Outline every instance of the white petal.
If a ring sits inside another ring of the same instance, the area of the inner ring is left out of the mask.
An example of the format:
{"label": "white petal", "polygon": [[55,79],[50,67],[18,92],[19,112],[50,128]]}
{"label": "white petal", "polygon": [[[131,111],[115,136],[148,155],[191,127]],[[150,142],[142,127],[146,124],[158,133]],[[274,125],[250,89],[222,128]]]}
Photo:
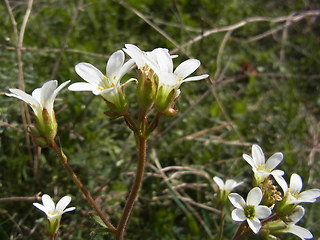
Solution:
{"label": "white petal", "polygon": [[245,202],[244,199],[238,194],[236,193],[232,193],[228,195],[228,197],[233,206],[237,208],[243,209],[244,204],[245,206]]}
{"label": "white petal", "polygon": [[255,219],[247,219],[248,224],[249,226],[256,235],[260,230],[261,228],[261,224],[258,218],[253,218]]}
{"label": "white petal", "polygon": [[92,65],[88,63],[80,63],[75,66],[75,70],[79,76],[89,83],[95,86],[98,86],[100,82],[104,79],[104,75],[101,73],[102,72]]}
{"label": "white petal", "polygon": [[270,173],[273,175],[283,176],[284,175],[284,171],[276,169],[277,170],[274,170]]}
{"label": "white petal", "polygon": [[227,180],[226,181],[225,186],[225,190],[229,192],[237,185],[237,182],[235,180],[229,179]]}
{"label": "white petal", "polygon": [[71,207],[66,209],[63,211],[63,213],[72,211],[76,209],[75,207]]}
{"label": "white petal", "polygon": [[276,171],[271,172],[271,173],[276,181],[283,190],[284,196],[287,192],[288,188],[288,186],[285,180],[281,175],[275,174],[273,173]]}
{"label": "white petal", "polygon": [[122,76],[126,74],[135,63],[133,59],[128,60],[124,65],[123,65],[118,73],[117,78],[117,80],[121,80],[122,77],[124,77]]}
{"label": "white petal", "polygon": [[81,82],[77,82],[79,83],[74,83],[69,86],[68,89],[68,90],[73,91],[94,91],[92,90],[97,89],[97,87],[89,83]]}
{"label": "white petal", "polygon": [[60,199],[56,206],[56,211],[58,212],[63,211],[66,207],[71,201],[71,197],[69,196],[64,196],[64,197]]}
{"label": "white petal", "polygon": [[256,166],[265,164],[265,157],[263,151],[259,145],[255,144],[252,147],[252,157],[254,161]]}
{"label": "white petal", "polygon": [[283,182],[281,179],[279,184],[277,177],[274,176],[276,180],[282,189],[283,191],[283,195],[286,195],[288,191],[288,186],[287,182],[283,179]]}
{"label": "white petal", "polygon": [[287,229],[286,232],[288,232],[294,234],[302,239],[312,239],[313,237],[312,233],[308,230],[302,227],[291,224],[290,224]]}
{"label": "white petal", "polygon": [[301,220],[305,214],[305,210],[302,206],[298,205],[294,210],[294,211],[289,217],[292,222],[293,220],[294,225],[295,224]]}
{"label": "white petal", "polygon": [[295,173],[291,175],[290,182],[290,192],[296,194],[300,193],[303,185],[301,177],[297,174],[296,175]]}
{"label": "white petal", "polygon": [[210,76],[207,74],[203,74],[205,75],[202,75],[190,77],[187,78],[182,81],[183,82],[195,81],[204,79]]}
{"label": "white petal", "polygon": [[59,85],[61,86],[57,86],[59,87],[55,89],[52,95],[53,101],[54,101],[58,93],[68,84],[70,84],[68,83],[72,80],[67,80],[69,81],[66,81],[61,84]]}
{"label": "white petal", "polygon": [[171,73],[173,72],[173,65],[172,58],[170,56],[169,52],[164,49],[158,48],[159,49],[155,49],[156,53],[157,60],[158,66],[159,64],[160,71]]}
{"label": "white petal", "polygon": [[266,165],[266,169],[271,170],[272,170],[277,166],[278,166],[280,162],[281,162],[283,158],[283,154],[280,152],[274,154],[267,160]]}
{"label": "white petal", "polygon": [[242,182],[237,183],[235,180],[229,179],[228,179],[225,184],[225,189],[227,192],[231,192],[232,190],[233,189],[237,187],[242,184],[244,183]]}
{"label": "white petal", "polygon": [[37,88],[33,90],[32,94],[31,94],[34,99],[38,102],[39,102],[40,105],[41,101],[41,88]]}
{"label": "white petal", "polygon": [[246,220],[246,217],[244,213],[243,209],[237,209],[239,208],[233,210],[231,216],[232,214],[232,219],[235,221],[242,221]]}
{"label": "white petal", "polygon": [[49,110],[52,110],[53,102],[51,101],[51,97],[53,93],[57,86],[57,82],[56,80],[52,80],[47,82],[42,86],[40,94],[40,103],[43,108],[45,108],[49,107],[48,111],[49,112],[50,112]]}
{"label": "white petal", "polygon": [[45,107],[48,111],[50,114],[53,110],[53,104],[55,99],[57,95],[70,81],[70,80],[67,81],[61,84],[58,88],[54,89],[49,98],[48,96],[45,102],[44,101],[43,107]]}
{"label": "white petal", "polygon": [[307,190],[302,192],[298,195],[298,199],[302,202],[310,202],[312,203],[316,201],[316,198],[320,197],[320,189],[309,189],[311,190]]}
{"label": "white petal", "polygon": [[179,78],[184,79],[196,70],[200,65],[200,61],[196,59],[189,59],[183,62],[175,69],[174,74],[176,74]]}
{"label": "white petal", "polygon": [[40,210],[47,214],[47,209],[42,205],[38,203],[33,203],[34,206]]}
{"label": "white petal", "polygon": [[6,94],[6,96],[13,97],[17,98],[31,105],[32,106],[36,107],[40,107],[39,102],[30,95],[19,89],[9,89],[9,91],[13,94]]}
{"label": "white petal", "polygon": [[[158,75],[159,79],[159,84],[162,85],[167,85],[171,87],[172,88],[179,88],[181,84],[181,83],[176,75],[171,73],[164,72],[160,72]],[[171,89],[170,90],[171,92]]]}
{"label": "white petal", "polygon": [[258,187],[254,187],[256,188],[251,189],[248,194],[246,204],[247,202],[247,206],[248,205],[258,206],[260,203],[262,199],[262,192],[260,188]]}
{"label": "white petal", "polygon": [[42,195],[42,201],[43,205],[47,211],[48,212],[55,212],[55,204],[50,196],[46,194]]}
{"label": "white petal", "polygon": [[132,44],[125,44],[125,47],[127,48],[123,48],[123,52],[124,50],[135,62],[138,67],[138,68],[142,68],[146,63],[144,58],[143,55],[142,51],[136,46]]}
{"label": "white petal", "polygon": [[222,179],[216,176],[214,177],[213,178],[213,179],[217,185],[218,185],[220,190],[223,190],[224,189],[224,185],[225,185]]}
{"label": "white petal", "polygon": [[272,212],[267,206],[263,206],[259,205],[261,206],[256,206],[255,209],[256,217],[260,219],[262,219],[266,218],[270,216]]}
{"label": "white petal", "polygon": [[252,157],[246,154],[243,154],[242,157],[243,157],[246,162],[247,160],[248,165],[249,163],[251,167],[255,169],[256,167],[254,160],[251,158]]}
{"label": "white petal", "polygon": [[109,78],[114,75],[117,75],[124,62],[125,57],[123,51],[119,50],[115,52],[110,56],[110,57],[107,63],[106,70],[106,76]]}

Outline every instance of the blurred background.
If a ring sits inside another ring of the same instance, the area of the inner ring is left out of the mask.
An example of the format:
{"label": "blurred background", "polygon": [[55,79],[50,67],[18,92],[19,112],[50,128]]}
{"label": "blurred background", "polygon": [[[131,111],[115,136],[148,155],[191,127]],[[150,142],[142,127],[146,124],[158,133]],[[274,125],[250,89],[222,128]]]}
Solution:
{"label": "blurred background", "polygon": [[[3,95],[10,88],[23,88],[29,93],[49,79],[57,79],[60,83],[70,79],[74,82],[83,81],[74,71],[74,66],[80,62],[89,62],[104,72],[108,57],[127,43],[131,43],[146,51],[162,46],[180,56],[174,60],[175,66],[189,58],[198,58],[202,63],[196,74],[209,73],[210,79],[182,84],[180,98],[175,107],[180,112],[174,117],[161,119],[159,126],[149,140],[147,165],[144,182],[128,227],[126,239],[157,239],[161,240],[184,239],[216,239],[219,231],[219,215],[217,211],[217,199],[218,189],[211,177],[232,178],[246,183],[236,190],[244,197],[251,188],[253,174],[251,168],[242,158],[243,153],[251,154],[251,146],[254,142],[260,145],[268,158],[275,152],[284,152],[284,160],[277,168],[286,171],[285,178],[288,182],[292,173],[298,173],[304,181],[304,189],[320,188],[319,176],[320,164],[319,160],[320,50],[320,3],[316,0],[255,1],[251,0],[164,0],[160,1],[140,0],[117,1],[107,0],[51,0],[47,1],[5,0],[0,5],[1,24],[0,33],[0,90],[1,94],[0,117],[0,239],[46,239],[46,220],[44,214],[32,206],[40,192],[49,194],[56,201],[66,194],[72,196],[71,206],[76,206],[77,211],[63,215],[59,239],[112,239],[91,216],[93,212],[56,157],[53,151],[36,147],[25,133],[27,119],[20,101]],[[73,92],[64,89],[58,96],[55,105],[59,139],[72,167],[103,209],[110,215],[113,223],[117,223],[135,173],[136,162],[134,137],[121,119],[111,120],[103,114],[106,109],[105,102],[91,93]],[[302,204],[306,209],[306,216],[299,224],[313,232],[315,239],[320,239],[319,201],[313,204]],[[231,239],[237,225],[226,211],[225,239]],[[135,83],[126,87],[132,114],[136,112]],[[136,76],[133,70],[124,77],[123,81]],[[280,239],[299,239],[291,235],[282,235]]]}

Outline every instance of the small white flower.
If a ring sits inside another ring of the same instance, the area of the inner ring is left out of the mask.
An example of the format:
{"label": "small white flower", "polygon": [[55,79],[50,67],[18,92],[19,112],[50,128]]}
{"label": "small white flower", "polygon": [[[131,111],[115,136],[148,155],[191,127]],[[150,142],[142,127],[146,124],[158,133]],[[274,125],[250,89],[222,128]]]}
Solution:
{"label": "small white flower", "polygon": [[271,215],[271,210],[267,206],[263,206],[259,205],[262,199],[262,192],[260,188],[256,187],[252,189],[248,194],[246,202],[239,194],[235,193],[231,193],[228,197],[230,201],[236,209],[232,210],[232,219],[235,221],[244,221],[246,220],[249,226],[256,235],[260,231],[261,227],[261,223],[259,219],[264,219]]}
{"label": "small white flower", "polygon": [[225,183],[221,178],[220,178],[216,176],[214,177],[213,178],[213,179],[218,186],[221,191],[225,191],[226,194],[229,194],[232,190],[233,189],[237,187],[242,184],[243,184],[242,180],[241,182],[236,182],[235,180],[231,179],[227,179]]}
{"label": "small white flower", "polygon": [[159,48],[155,50],[154,55],[151,59],[149,56],[145,56],[146,61],[151,68],[155,71],[159,78],[159,88],[162,87],[165,89],[165,92],[169,92],[173,89],[177,90],[183,82],[201,80],[206,78],[210,75],[206,74],[192,77],[187,77],[191,74],[200,66],[200,61],[196,59],[189,59],[183,62],[173,71],[173,63],[172,58],[167,50],[168,49],[163,49]]}
{"label": "small white flower", "polygon": [[305,239],[312,239],[313,237],[312,233],[308,230],[302,227],[296,225],[303,217],[305,214],[305,210],[302,206],[298,206],[295,208],[295,212],[289,216],[289,219],[293,222],[289,222],[287,226],[284,230],[281,230],[281,232],[294,234],[304,240]]}
{"label": "small white flower", "polygon": [[301,192],[301,191],[303,184],[301,177],[297,174],[295,173],[291,175],[289,189],[287,183],[283,186],[282,187],[284,193],[288,198],[288,203],[297,204],[304,202],[308,202],[311,203],[315,202],[318,197],[320,197],[320,189],[312,189]]}
{"label": "small white flower", "polygon": [[46,110],[52,119],[54,118],[54,112],[53,107],[54,101],[57,95],[62,89],[64,87],[70,82],[70,80],[63,83],[57,88],[57,81],[55,80],[51,80],[47,82],[40,88],[35,89],[32,93],[32,95],[30,95],[19,89],[9,89],[10,93],[11,94],[6,94],[6,96],[13,97],[17,98],[25,102],[30,105],[38,119],[42,119],[42,114],[44,109],[47,109]]}
{"label": "small white flower", "polygon": [[180,93],[179,87],[185,82],[192,81],[201,80],[210,76],[206,74],[198,76],[188,77],[191,74],[200,66],[200,61],[196,59],[190,59],[183,62],[173,71],[173,63],[172,58],[167,50],[159,48],[153,51],[152,57],[145,55],[144,57],[146,62],[151,69],[157,74],[158,78],[157,85],[158,85],[155,103],[156,108],[161,112],[166,112],[174,103],[178,97]]}
{"label": "small white flower", "polygon": [[71,207],[66,209],[67,205],[71,202],[71,197],[67,196],[65,196],[59,200],[59,201],[55,207],[55,204],[49,195],[45,194],[42,197],[42,201],[43,205],[42,205],[38,203],[33,203],[34,206],[42,211],[47,215],[48,223],[48,231],[51,235],[55,235],[57,231],[58,231],[60,227],[60,223],[62,215],[62,214],[75,210],[75,207]]}
{"label": "small white flower", "polygon": [[63,213],[71,211],[75,210],[75,207],[72,207],[65,209],[67,206],[71,201],[71,197],[69,196],[65,196],[59,200],[56,206],[54,202],[50,196],[46,194],[45,193],[42,197],[42,201],[43,205],[42,205],[38,203],[33,203],[33,205],[42,211],[46,214],[49,221],[55,219],[60,219]]}
{"label": "small white flower", "polygon": [[106,70],[106,76],[102,74],[102,72],[92,65],[88,63],[80,63],[75,66],[75,70],[80,77],[84,79],[87,83],[80,82],[76,83],[70,85],[68,89],[71,91],[92,91],[93,94],[103,96],[107,100],[113,103],[116,101],[120,90],[120,80],[129,70],[133,66],[134,62],[133,60],[129,60],[124,64],[125,57],[123,51],[119,50],[111,55],[107,63]]}
{"label": "small white flower", "polygon": [[157,60],[156,53],[160,49],[163,51],[167,52],[171,58],[174,58],[178,56],[176,55],[170,55],[168,49],[164,48],[157,48],[151,51],[146,51],[146,52],[141,50],[136,46],[132,44],[125,44],[125,47],[127,48],[123,48],[123,52],[124,50],[135,62],[138,68],[145,71],[149,69],[148,64],[145,57],[147,56],[149,59],[157,64]]}
{"label": "small white flower", "polygon": [[265,156],[260,146],[256,144],[255,143],[252,147],[252,157],[246,154],[243,154],[243,158],[250,164],[255,175],[255,179],[256,179],[258,184],[262,182],[270,175],[272,175],[281,187],[285,185],[287,184],[282,176],[283,174],[284,176],[284,172],[280,170],[274,170],[283,159],[283,155],[280,151],[274,154],[266,161],[265,160]]}

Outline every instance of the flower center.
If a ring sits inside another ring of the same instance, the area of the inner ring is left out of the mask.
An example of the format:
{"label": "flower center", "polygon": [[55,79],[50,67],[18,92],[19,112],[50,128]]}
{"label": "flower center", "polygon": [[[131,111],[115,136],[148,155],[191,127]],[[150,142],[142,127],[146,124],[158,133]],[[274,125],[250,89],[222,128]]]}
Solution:
{"label": "flower center", "polygon": [[255,216],[255,206],[247,205],[245,206],[244,207],[244,213],[247,219],[253,219]]}
{"label": "flower center", "polygon": [[[256,169],[259,171],[264,170],[265,170],[266,165],[264,164],[261,164],[257,165]],[[270,171],[270,170],[269,169],[269,171]]]}
{"label": "flower center", "polygon": [[[111,83],[111,85],[108,84],[109,82],[108,78],[105,76],[104,77],[104,81],[100,81],[102,82],[100,84],[102,85],[98,86],[98,88],[101,92],[102,91],[106,89],[108,89],[113,87],[116,85],[113,83]],[[116,76],[114,76],[114,79],[116,79]]]}
{"label": "flower center", "polygon": [[290,194],[294,197],[299,200],[302,198],[298,197],[299,193],[299,191],[294,192],[290,192],[290,189],[288,190]]}

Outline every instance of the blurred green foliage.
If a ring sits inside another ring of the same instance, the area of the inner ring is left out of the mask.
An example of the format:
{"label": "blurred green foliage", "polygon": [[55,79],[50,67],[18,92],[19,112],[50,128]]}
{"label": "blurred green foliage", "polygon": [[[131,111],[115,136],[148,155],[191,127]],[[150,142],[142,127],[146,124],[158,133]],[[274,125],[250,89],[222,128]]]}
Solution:
{"label": "blurred green foliage", "polygon": [[[319,175],[320,170],[319,155],[319,96],[320,30],[319,15],[309,15],[298,21],[253,21],[232,31],[218,60],[219,49],[226,35],[226,31],[217,32],[177,51],[179,58],[174,60],[176,64],[191,56],[201,61],[203,72],[210,74],[215,86],[210,90],[209,80],[184,84],[177,106],[179,114],[173,118],[162,119],[156,133],[150,139],[148,150],[148,164],[143,185],[126,234],[127,239],[216,239],[219,227],[218,213],[191,204],[192,209],[170,189],[174,185],[182,196],[190,198],[195,202],[216,208],[215,193],[210,178],[215,176],[245,180],[247,184],[239,192],[244,196],[250,188],[252,172],[249,166],[241,157],[242,153],[249,153],[251,144],[258,143],[268,156],[281,150],[286,158],[279,168],[286,171],[285,179],[295,172],[301,175],[304,181],[304,189],[320,188]],[[225,27],[256,16],[275,18],[320,8],[319,2],[315,0],[279,1],[230,0],[226,1],[210,0],[180,0],[170,1],[129,0],[124,3],[108,0],[50,0],[34,2],[24,36],[22,58],[26,92],[30,92],[50,79],[81,81],[74,71],[74,66],[79,62],[89,62],[104,72],[108,56],[128,43],[137,44],[141,49],[150,50],[159,47],[174,49],[210,29]],[[105,211],[111,215],[112,222],[118,222],[127,192],[133,179],[136,164],[134,138],[121,119],[111,121],[103,113],[106,109],[105,103],[90,93],[74,93],[64,89],[55,103],[61,144],[75,171]],[[19,196],[33,196],[40,192],[55,196],[55,200],[69,193],[73,199],[70,205],[78,207],[76,212],[63,215],[60,239],[110,239],[90,215],[91,211],[81,194],[62,167],[52,151],[43,148],[39,155],[35,147],[27,144],[21,120],[21,104],[15,99],[1,96],[0,117],[0,198]],[[43,214],[33,207],[30,201],[1,201],[0,206],[0,239],[44,239],[46,222]],[[18,87],[18,73],[14,33],[6,5],[2,2],[0,9],[2,24],[0,31],[0,91]],[[313,232],[315,239],[319,238],[320,214],[319,203],[304,205],[308,211],[300,224]],[[9,1],[19,28],[23,20],[27,4],[26,0]],[[225,239],[230,239],[237,225],[226,212]],[[166,173],[171,179],[169,187],[156,169],[155,153],[163,168],[172,167]],[[130,106],[135,108],[134,89],[133,83],[126,92],[131,101]],[[146,18],[163,31],[166,37],[146,22]],[[183,172],[173,166],[190,167]],[[60,58],[57,71],[53,71],[56,61]],[[214,80],[218,63],[221,71]],[[136,76],[133,70],[126,78]],[[298,239],[286,234],[285,239]],[[139,17],[134,11],[138,11],[144,18]]]}

